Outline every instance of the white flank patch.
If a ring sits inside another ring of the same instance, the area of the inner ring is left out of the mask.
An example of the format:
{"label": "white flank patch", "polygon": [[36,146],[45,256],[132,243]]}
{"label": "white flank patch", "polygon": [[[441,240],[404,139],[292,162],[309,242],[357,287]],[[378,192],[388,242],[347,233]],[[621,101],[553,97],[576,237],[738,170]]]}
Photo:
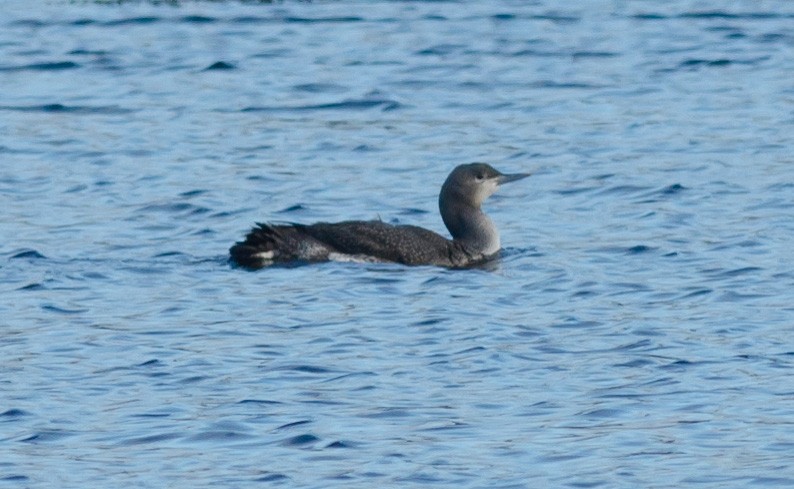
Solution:
{"label": "white flank patch", "polygon": [[254,256],[263,260],[272,260],[275,254],[275,252],[271,250],[272,251],[260,252],[255,254]]}
{"label": "white flank patch", "polygon": [[366,263],[378,263],[382,261],[375,258],[371,256],[363,255],[352,255],[340,253],[332,253],[334,252],[328,254],[328,260],[332,261],[341,262]]}

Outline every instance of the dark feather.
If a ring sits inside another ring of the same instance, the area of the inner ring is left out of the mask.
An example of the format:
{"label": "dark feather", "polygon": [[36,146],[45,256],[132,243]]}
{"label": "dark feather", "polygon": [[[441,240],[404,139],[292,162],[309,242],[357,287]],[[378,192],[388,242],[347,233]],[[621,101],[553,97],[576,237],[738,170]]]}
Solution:
{"label": "dark feather", "polygon": [[498,231],[493,223],[481,210],[481,204],[500,184],[525,178],[528,174],[505,175],[483,162],[456,166],[443,184],[439,197],[439,207],[442,218],[454,239],[450,240],[432,231],[411,225],[392,225],[379,221],[349,221],[306,225],[296,224],[258,224],[243,240],[230,248],[231,261],[245,267],[257,268],[277,262],[304,261],[312,262],[347,257],[369,261],[393,262],[409,265],[432,265],[450,267],[464,267],[477,265],[499,252],[500,242]]}
{"label": "dark feather", "polygon": [[244,241],[236,243],[230,250],[231,259],[238,265],[249,268],[259,268],[271,262],[304,261],[325,261],[333,253],[410,265],[433,264],[445,266],[460,266],[471,262],[473,257],[460,245],[432,231],[415,226],[405,225],[396,226],[378,221],[346,221],[335,223],[318,223],[310,225],[292,224],[276,225],[259,223],[246,237]]}

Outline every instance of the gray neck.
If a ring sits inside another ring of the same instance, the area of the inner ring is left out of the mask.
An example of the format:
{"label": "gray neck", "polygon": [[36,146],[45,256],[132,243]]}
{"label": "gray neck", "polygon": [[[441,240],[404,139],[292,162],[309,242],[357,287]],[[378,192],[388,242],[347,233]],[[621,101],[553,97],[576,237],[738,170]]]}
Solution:
{"label": "gray neck", "polygon": [[472,253],[491,255],[497,252],[501,247],[499,234],[497,229],[489,217],[477,206],[468,203],[464,203],[455,198],[442,192],[439,202],[441,216],[454,241],[461,243]]}

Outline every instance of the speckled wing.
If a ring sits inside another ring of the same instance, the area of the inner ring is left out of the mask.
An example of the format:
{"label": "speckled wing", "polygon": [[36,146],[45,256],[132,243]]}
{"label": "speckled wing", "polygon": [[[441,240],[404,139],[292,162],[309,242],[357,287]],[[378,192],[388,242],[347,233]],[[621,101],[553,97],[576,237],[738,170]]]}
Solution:
{"label": "speckled wing", "polygon": [[315,240],[323,243],[339,253],[356,256],[367,256],[381,260],[412,265],[431,264],[443,266],[457,266],[462,260],[464,254],[459,245],[430,230],[411,225],[393,225],[378,221],[347,221],[335,223],[319,223],[296,227]]}

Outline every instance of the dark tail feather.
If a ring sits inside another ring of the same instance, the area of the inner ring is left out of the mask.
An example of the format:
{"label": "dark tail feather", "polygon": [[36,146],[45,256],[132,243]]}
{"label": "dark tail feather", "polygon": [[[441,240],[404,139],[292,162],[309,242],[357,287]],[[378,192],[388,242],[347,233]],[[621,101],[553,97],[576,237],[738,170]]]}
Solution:
{"label": "dark tail feather", "polygon": [[276,225],[257,223],[257,227],[253,228],[244,241],[236,243],[229,249],[232,262],[242,267],[253,269],[258,269],[276,262],[303,261],[315,261],[327,259],[329,249],[305,232],[306,227],[298,224],[290,224]]}
{"label": "dark tail feather", "polygon": [[261,268],[264,264],[263,260],[256,256],[257,251],[254,247],[245,245],[241,242],[232,246],[229,251],[231,260],[235,265],[247,268],[254,269]]}
{"label": "dark tail feather", "polygon": [[235,243],[229,250],[231,260],[237,265],[242,267],[255,269],[263,267],[268,260],[264,259],[262,255],[271,251],[275,255],[278,251],[278,244],[281,238],[281,233],[277,226],[266,224],[257,223],[257,227],[253,228],[243,241]]}

